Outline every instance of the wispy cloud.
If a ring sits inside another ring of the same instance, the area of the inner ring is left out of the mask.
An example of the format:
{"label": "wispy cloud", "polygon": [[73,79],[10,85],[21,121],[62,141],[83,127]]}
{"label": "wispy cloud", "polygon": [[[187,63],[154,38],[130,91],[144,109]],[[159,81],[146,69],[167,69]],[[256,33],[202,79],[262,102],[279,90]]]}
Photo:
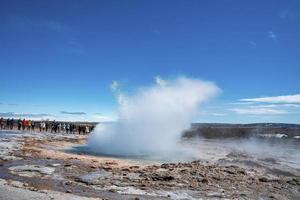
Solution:
{"label": "wispy cloud", "polygon": [[82,49],[84,48],[72,46],[67,46],[65,47],[59,47],[58,50],[60,53],[65,54],[81,55],[85,53],[86,52]]}
{"label": "wispy cloud", "polygon": [[81,55],[85,52],[84,49],[81,44],[75,36],[74,38],[74,32],[71,27],[66,24],[62,23],[58,21],[46,19],[40,19],[32,18],[24,16],[14,16],[10,18],[10,22],[11,26],[19,30],[25,31],[44,32],[48,32],[52,34],[55,34],[62,38],[66,42],[60,43],[58,44],[57,51],[61,53],[64,53],[77,55]]}
{"label": "wispy cloud", "polygon": [[294,94],[296,95],[292,95],[276,96],[266,97],[256,98],[240,99],[237,101],[246,102],[253,102],[270,103],[278,103],[295,104],[300,104],[300,94]]}
{"label": "wispy cloud", "polygon": [[160,35],[161,33],[161,31],[156,29],[155,29],[151,31],[153,32],[152,33],[156,35]]}
{"label": "wispy cloud", "polygon": [[256,108],[276,108],[283,107],[288,108],[286,107],[300,108],[300,104],[268,104],[264,105],[265,104],[261,105],[254,105],[249,107]]}
{"label": "wispy cloud", "polygon": [[0,102],[0,105],[15,106],[18,106],[18,104],[14,103],[6,103]]}
{"label": "wispy cloud", "polygon": [[9,103],[6,105],[11,106],[18,106],[18,104],[14,103]]}
{"label": "wispy cloud", "polygon": [[225,116],[227,114],[221,113],[209,113],[213,116]]}
{"label": "wispy cloud", "polygon": [[77,55],[81,55],[85,53],[84,49],[82,45],[76,38],[72,37],[68,37],[68,39],[65,45],[58,48],[61,53],[64,53]]}
{"label": "wispy cloud", "polygon": [[86,115],[86,113],[84,112],[74,112],[64,111],[59,112],[62,114],[75,115]]}
{"label": "wispy cloud", "polygon": [[270,38],[275,41],[277,41],[277,36],[273,31],[269,31],[268,35],[269,37]]}
{"label": "wispy cloud", "polygon": [[58,31],[56,32],[68,31],[72,29],[68,26],[59,22],[55,21],[40,21],[40,26],[43,26],[49,29],[49,30]]}
{"label": "wispy cloud", "polygon": [[256,102],[242,102],[239,100],[237,100],[241,102],[232,102],[228,104],[235,105],[252,105],[258,103]]}
{"label": "wispy cloud", "polygon": [[289,9],[285,9],[281,11],[280,10],[279,17],[282,19],[287,19],[293,17],[293,12]]}
{"label": "wispy cloud", "polygon": [[249,115],[266,115],[283,114],[287,114],[288,112],[284,110],[275,109],[267,108],[233,108],[228,110],[235,112],[236,114]]}
{"label": "wispy cloud", "polygon": [[24,29],[26,30],[31,29],[48,30],[56,32],[63,32],[71,30],[72,29],[68,26],[64,24],[57,21],[51,20],[38,19],[34,19],[29,17],[23,16],[12,16],[10,19],[10,24],[14,27],[20,29]]}
{"label": "wispy cloud", "polygon": [[3,112],[5,113],[0,113],[1,118],[2,117],[17,118],[40,118],[52,116],[50,114],[40,113],[41,114],[25,113],[21,113],[7,112]]}
{"label": "wispy cloud", "polygon": [[254,47],[258,46],[257,45],[257,43],[253,41],[249,41],[249,44]]}
{"label": "wispy cloud", "polygon": [[226,114],[225,113],[210,111],[203,110],[198,114],[202,115],[211,116],[217,116],[215,117],[221,116],[225,116]]}

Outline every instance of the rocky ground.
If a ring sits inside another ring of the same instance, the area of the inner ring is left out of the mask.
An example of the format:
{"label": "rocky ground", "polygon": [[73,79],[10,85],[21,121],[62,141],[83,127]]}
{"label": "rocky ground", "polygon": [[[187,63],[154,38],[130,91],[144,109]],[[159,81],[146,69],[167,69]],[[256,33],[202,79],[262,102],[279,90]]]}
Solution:
{"label": "rocky ground", "polygon": [[[0,199],[300,199],[300,177],[297,170],[287,172],[259,166],[244,167],[233,162],[235,157],[244,155],[228,154],[228,160],[222,160],[216,163],[209,163],[202,161],[195,161],[187,163],[166,163],[162,164],[112,158],[70,153],[67,149],[76,144],[83,144],[87,136],[71,135],[61,135],[34,133],[18,133],[5,137],[0,137]],[[274,160],[266,160],[262,162],[270,163]]]}

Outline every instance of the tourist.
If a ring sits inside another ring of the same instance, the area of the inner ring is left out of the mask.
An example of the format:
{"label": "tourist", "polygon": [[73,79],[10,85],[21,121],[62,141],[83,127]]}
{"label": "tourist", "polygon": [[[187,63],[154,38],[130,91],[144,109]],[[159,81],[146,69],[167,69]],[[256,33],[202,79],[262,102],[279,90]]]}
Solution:
{"label": "tourist", "polygon": [[13,117],[10,121],[10,128],[12,131],[14,123],[14,120]]}
{"label": "tourist", "polygon": [[24,118],[22,119],[20,118],[16,120],[12,118],[10,118],[4,119],[2,116],[0,119],[0,129],[6,129],[11,130],[16,129],[20,131],[36,131],[35,128],[37,128],[37,131],[42,132],[46,132],[50,129],[51,133],[56,133],[77,134],[88,134],[92,132],[95,127],[94,125],[85,124],[81,124],[65,122],[56,122],[54,119],[51,123],[49,120],[43,121],[42,120],[38,122],[28,119],[28,120]]}
{"label": "tourist", "polygon": [[43,122],[44,121],[40,121],[39,128],[40,132],[42,132],[42,128],[43,124],[42,126]]}
{"label": "tourist", "polygon": [[40,126],[40,130],[44,132],[46,127],[45,122],[43,121],[41,121]]}
{"label": "tourist", "polygon": [[56,132],[56,121],[54,120],[51,124],[51,133]]}
{"label": "tourist", "polygon": [[70,124],[70,133],[73,134],[74,130],[74,124]]}
{"label": "tourist", "polygon": [[66,125],[66,133],[69,134],[70,128],[70,124],[68,122]]}
{"label": "tourist", "polygon": [[26,122],[25,117],[22,121],[22,130],[24,131],[26,126]]}
{"label": "tourist", "polygon": [[46,131],[47,132],[48,132],[49,126],[49,122],[47,121],[45,122],[44,123]]}
{"label": "tourist", "polygon": [[19,117],[18,123],[17,121],[18,129],[19,130],[21,130],[22,125],[22,121]]}
{"label": "tourist", "polygon": [[57,127],[58,133],[60,133],[62,128],[62,124],[60,123],[58,123]]}
{"label": "tourist", "polygon": [[10,124],[10,120],[9,117],[6,121],[6,129],[9,129]]}
{"label": "tourist", "polygon": [[3,129],[4,127],[4,121],[3,117],[1,117],[0,122],[0,128]]}
{"label": "tourist", "polygon": [[30,131],[31,129],[31,120],[28,120],[27,123],[27,130]]}
{"label": "tourist", "polygon": [[89,126],[86,125],[85,129],[85,133],[88,134],[90,130],[89,131]]}
{"label": "tourist", "polygon": [[78,132],[80,135],[82,130],[80,124],[78,127]]}
{"label": "tourist", "polygon": [[64,122],[62,125],[62,132],[65,133],[66,131],[66,124]]}
{"label": "tourist", "polygon": [[31,123],[31,127],[33,132],[35,129],[35,123],[32,119]]}

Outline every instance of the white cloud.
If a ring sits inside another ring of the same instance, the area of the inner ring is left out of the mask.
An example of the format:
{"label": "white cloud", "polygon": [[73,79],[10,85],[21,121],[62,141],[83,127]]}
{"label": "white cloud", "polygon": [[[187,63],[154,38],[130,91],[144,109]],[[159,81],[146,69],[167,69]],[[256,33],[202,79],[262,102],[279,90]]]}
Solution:
{"label": "white cloud", "polygon": [[276,103],[293,104],[300,104],[300,94],[294,94],[296,95],[291,95],[277,96],[265,97],[257,98],[239,99],[239,101],[244,102],[253,102],[270,103]]}
{"label": "white cloud", "polygon": [[273,31],[269,31],[269,36],[272,40],[277,41],[277,36]]}
{"label": "white cloud", "polygon": [[92,117],[98,122],[112,122],[117,120],[113,117],[100,114],[96,113],[98,114],[95,113]]}
{"label": "white cloud", "polygon": [[238,114],[251,115],[269,115],[284,114],[288,113],[287,111],[283,110],[267,108],[234,108],[230,110]]}

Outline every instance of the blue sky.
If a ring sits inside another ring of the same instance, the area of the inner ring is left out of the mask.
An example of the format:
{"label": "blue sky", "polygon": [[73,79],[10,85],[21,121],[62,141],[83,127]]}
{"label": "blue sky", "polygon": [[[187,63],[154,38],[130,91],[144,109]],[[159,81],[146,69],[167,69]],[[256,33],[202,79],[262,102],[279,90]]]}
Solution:
{"label": "blue sky", "polygon": [[[300,2],[296,0],[252,0],[246,1],[235,0],[219,1],[215,0],[159,1],[74,1],[21,1],[9,0],[0,2],[0,65],[1,69],[0,90],[0,112],[1,116],[44,117],[73,120],[91,120],[96,121],[116,119],[117,104],[109,87],[112,81],[116,80],[127,90],[151,84],[155,76],[170,78],[182,75],[215,82],[223,91],[215,100],[206,104],[195,121],[206,122],[228,122],[237,123],[260,122],[283,122],[300,123],[300,33]],[[260,97],[271,97],[266,100]]]}

